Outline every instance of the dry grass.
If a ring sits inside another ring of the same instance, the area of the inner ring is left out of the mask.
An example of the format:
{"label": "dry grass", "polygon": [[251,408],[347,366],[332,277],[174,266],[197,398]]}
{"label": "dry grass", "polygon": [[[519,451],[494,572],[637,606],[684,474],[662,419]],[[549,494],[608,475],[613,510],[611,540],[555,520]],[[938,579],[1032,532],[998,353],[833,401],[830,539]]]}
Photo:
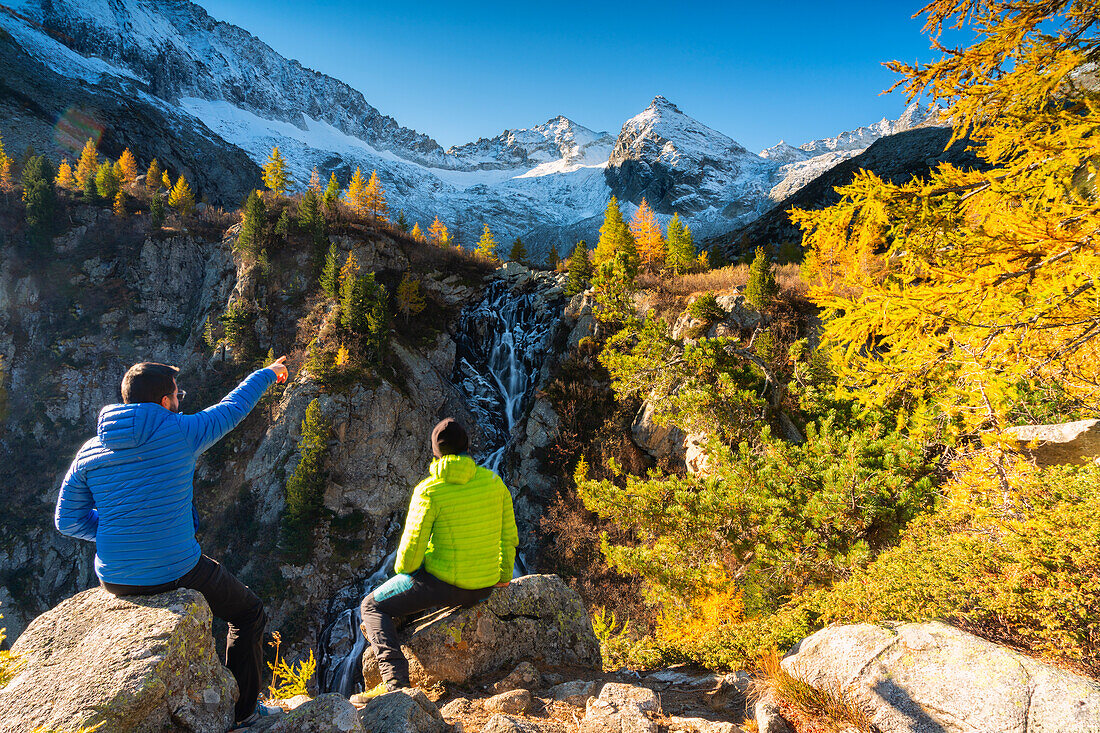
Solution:
{"label": "dry grass", "polygon": [[750,697],[757,700],[769,695],[798,733],[837,733],[843,730],[854,729],[863,733],[878,733],[868,713],[843,690],[835,686],[815,687],[792,676],[781,667],[779,654],[774,649],[758,660],[761,676],[754,681],[750,689]]}
{"label": "dry grass", "polygon": [[[644,274],[639,277],[639,284],[645,288],[656,289],[667,295],[681,297],[708,291],[719,295],[728,294],[747,285],[749,274],[749,264],[736,264],[713,270],[679,276]],[[774,267],[777,282],[784,297],[795,299],[804,299],[808,291],[808,286],[802,278],[799,264],[785,264]]]}

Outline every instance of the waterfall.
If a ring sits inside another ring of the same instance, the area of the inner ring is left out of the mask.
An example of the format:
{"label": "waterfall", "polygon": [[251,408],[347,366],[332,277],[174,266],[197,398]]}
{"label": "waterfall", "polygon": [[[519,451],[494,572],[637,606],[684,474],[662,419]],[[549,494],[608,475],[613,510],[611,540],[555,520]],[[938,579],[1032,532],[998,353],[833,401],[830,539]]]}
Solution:
{"label": "waterfall", "polygon": [[[491,281],[479,302],[463,310],[455,335],[456,362],[452,378],[477,426],[472,432],[479,437],[478,449],[474,456],[478,463],[495,471],[508,483],[506,459],[512,446],[514,430],[522,421],[538,386],[541,371],[560,318],[560,289],[552,275],[527,274],[510,266],[501,272],[512,276]],[[359,629],[360,615],[358,605],[343,611],[322,633],[320,639],[320,687],[323,692],[338,692],[346,696],[362,690],[361,661],[367,643]],[[392,572],[394,557],[391,553],[361,586],[363,598],[384,582]],[[525,574],[526,568],[522,556],[517,552],[515,575]]]}

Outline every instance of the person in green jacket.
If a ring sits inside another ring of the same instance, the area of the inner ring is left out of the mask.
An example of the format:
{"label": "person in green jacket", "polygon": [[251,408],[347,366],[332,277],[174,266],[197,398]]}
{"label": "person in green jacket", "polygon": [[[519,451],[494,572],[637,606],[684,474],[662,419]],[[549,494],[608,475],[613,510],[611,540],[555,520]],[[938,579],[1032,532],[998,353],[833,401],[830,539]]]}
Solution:
{"label": "person in green jacket", "polygon": [[391,691],[410,686],[408,663],[400,649],[394,619],[434,607],[469,606],[487,598],[496,587],[506,587],[511,580],[518,539],[511,494],[499,476],[490,469],[477,465],[468,454],[470,440],[464,428],[450,417],[437,424],[432,433],[433,455],[428,477],[415,486],[394,566],[396,575],[364,598],[361,607],[361,628],[376,657],[385,690]]}

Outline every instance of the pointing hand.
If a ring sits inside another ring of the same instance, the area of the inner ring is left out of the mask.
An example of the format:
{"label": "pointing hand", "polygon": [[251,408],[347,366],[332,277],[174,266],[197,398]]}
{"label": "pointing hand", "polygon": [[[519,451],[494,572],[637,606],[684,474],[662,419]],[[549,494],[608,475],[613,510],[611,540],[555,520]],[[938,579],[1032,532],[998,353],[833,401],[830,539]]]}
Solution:
{"label": "pointing hand", "polygon": [[285,383],[288,378],[288,370],[285,364],[286,356],[281,356],[265,368],[271,369],[277,375],[277,383]]}

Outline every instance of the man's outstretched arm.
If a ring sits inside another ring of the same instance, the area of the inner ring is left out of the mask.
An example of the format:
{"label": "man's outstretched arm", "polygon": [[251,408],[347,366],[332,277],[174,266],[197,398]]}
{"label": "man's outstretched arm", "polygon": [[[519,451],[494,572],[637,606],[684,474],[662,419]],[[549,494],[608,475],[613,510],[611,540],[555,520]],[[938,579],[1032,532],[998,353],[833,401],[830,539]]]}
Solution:
{"label": "man's outstretched arm", "polygon": [[275,382],[286,382],[287,370],[284,365],[285,357],[281,357],[270,365],[251,374],[217,404],[192,415],[180,415],[180,423],[192,448],[196,454],[204,451],[223,437],[241,422],[256,405],[268,387]]}
{"label": "man's outstretched arm", "polygon": [[64,535],[95,542],[98,526],[98,514],[93,497],[83,474],[78,468],[78,462],[74,461],[62,483],[55,511],[55,527]]}

